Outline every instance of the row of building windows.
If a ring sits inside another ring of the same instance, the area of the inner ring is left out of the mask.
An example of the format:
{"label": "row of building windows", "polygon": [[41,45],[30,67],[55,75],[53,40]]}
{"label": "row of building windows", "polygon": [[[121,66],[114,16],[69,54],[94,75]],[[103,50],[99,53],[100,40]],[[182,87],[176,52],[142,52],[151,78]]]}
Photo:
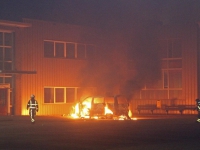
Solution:
{"label": "row of building windows", "polygon": [[44,103],[48,104],[65,103],[73,103],[77,100],[80,100],[84,94],[84,91],[87,91],[87,94],[89,90],[91,92],[95,89],[93,88],[92,88],[88,87],[90,88],[73,87],[45,87],[44,90]]}
{"label": "row of building windows", "polygon": [[[181,41],[176,39],[174,40],[168,40],[162,41],[162,43],[166,43],[162,46],[166,46],[161,49],[163,57],[162,62],[162,78],[159,80],[154,84],[146,84],[145,88],[141,90],[138,94],[135,94],[136,97],[142,99],[160,99],[181,98],[182,96],[182,54]],[[45,41],[46,46],[45,50],[47,52],[51,51],[51,57],[55,57],[78,58],[86,58],[87,46],[89,45],[85,45],[76,43],[63,43],[61,44],[57,42],[47,41]],[[77,95],[77,89],[69,88],[45,88],[45,103],[68,103],[72,102],[76,99],[74,95]],[[80,53],[81,49],[81,45],[82,47],[82,51],[84,51],[84,55]],[[72,53],[69,52],[73,52],[73,55],[69,55],[72,54]],[[50,55],[47,56],[50,57]],[[63,55],[58,55],[61,54]]]}
{"label": "row of building windows", "polygon": [[[148,88],[152,93],[151,89],[153,88],[164,89],[168,89],[168,94],[163,94],[169,97],[170,89],[177,88],[182,88],[182,48],[180,39],[174,39],[172,40],[162,40],[161,43],[160,50],[162,58],[162,79],[155,84],[146,84],[145,91],[147,92]],[[44,57],[51,58],[57,58],[80,59],[85,59],[89,58],[94,57],[95,51],[95,45],[76,43],[65,42],[53,41],[44,41]],[[12,70],[12,58],[13,38],[12,33],[0,32],[0,70]],[[45,88],[44,92],[45,96],[45,103],[68,103],[72,102],[76,99],[77,89],[75,88]],[[10,82],[10,78],[0,77],[0,83],[5,83]],[[147,96],[140,95],[140,97],[146,97],[153,98],[152,94],[144,94]]]}
{"label": "row of building windows", "polygon": [[75,88],[64,88],[58,87],[56,88],[53,87],[49,88],[44,88],[44,103],[70,103],[74,102],[75,98]]}
{"label": "row of building windows", "polygon": [[95,46],[93,45],[88,44],[72,43],[66,42],[48,41],[44,41],[44,57],[59,58],[77,59],[84,59],[94,57],[95,50]]}

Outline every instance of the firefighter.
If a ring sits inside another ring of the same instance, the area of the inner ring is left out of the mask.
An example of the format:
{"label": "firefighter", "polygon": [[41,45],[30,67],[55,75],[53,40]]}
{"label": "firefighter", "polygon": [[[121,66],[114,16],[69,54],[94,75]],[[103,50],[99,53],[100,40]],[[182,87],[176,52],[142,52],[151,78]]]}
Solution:
{"label": "firefighter", "polygon": [[30,98],[31,98],[28,102],[27,107],[27,111],[29,108],[29,114],[31,118],[31,122],[35,122],[35,119],[34,118],[36,114],[36,110],[38,113],[38,107],[39,109],[37,100],[35,100],[35,95],[31,95]]}
{"label": "firefighter", "polygon": [[198,112],[198,117],[197,122],[200,123],[200,100],[198,99],[196,99],[197,110]]}

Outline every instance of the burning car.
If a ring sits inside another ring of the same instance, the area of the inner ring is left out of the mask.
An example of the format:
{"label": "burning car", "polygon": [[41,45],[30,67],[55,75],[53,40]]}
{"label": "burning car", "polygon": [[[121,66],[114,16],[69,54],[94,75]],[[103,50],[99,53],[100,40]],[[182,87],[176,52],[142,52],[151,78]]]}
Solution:
{"label": "burning car", "polygon": [[106,105],[110,111],[111,110],[113,113],[113,119],[122,120],[130,119],[129,114],[129,103],[125,96],[119,95],[111,97],[105,97],[105,101]]}
{"label": "burning car", "polygon": [[129,104],[127,100],[124,96],[119,95],[117,96],[102,97],[100,96],[92,97],[88,97],[86,98],[82,101],[78,103],[74,106],[74,110],[72,116],[72,117],[81,118],[93,118],[100,119],[98,118],[107,119],[130,119],[129,115],[128,117],[129,108]]}

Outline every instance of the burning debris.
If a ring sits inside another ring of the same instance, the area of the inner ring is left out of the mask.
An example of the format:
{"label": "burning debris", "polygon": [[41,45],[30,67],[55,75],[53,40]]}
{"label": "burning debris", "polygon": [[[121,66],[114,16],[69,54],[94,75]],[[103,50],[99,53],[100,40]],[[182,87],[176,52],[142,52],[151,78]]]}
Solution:
{"label": "burning debris", "polygon": [[83,101],[78,103],[74,106],[73,107],[73,111],[71,115],[72,118],[79,118],[100,119],[105,119],[124,120],[128,120],[132,119],[128,116],[130,115],[129,104],[127,100],[124,96],[111,96],[109,97],[88,97],[83,100]]}

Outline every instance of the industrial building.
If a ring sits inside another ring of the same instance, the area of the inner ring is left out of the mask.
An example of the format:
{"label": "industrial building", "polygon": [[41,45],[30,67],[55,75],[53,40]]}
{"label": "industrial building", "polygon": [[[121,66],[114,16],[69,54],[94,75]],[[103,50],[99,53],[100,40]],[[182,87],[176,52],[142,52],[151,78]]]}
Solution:
{"label": "industrial building", "polygon": [[[23,22],[17,22],[0,20],[0,114],[5,115],[9,114],[18,115],[27,115],[26,104],[29,99],[31,94],[34,94],[39,104],[39,110],[38,115],[56,115],[69,114],[72,106],[85,97],[97,94],[124,94],[119,91],[124,91],[121,86],[126,84],[130,81],[135,81],[131,83],[140,84],[137,89],[134,89],[129,100],[132,113],[137,113],[137,105],[156,105],[155,113],[165,114],[165,109],[161,106],[195,105],[195,99],[200,97],[199,85],[200,85],[199,75],[200,71],[199,50],[199,28],[198,24],[186,25],[161,25],[158,31],[156,41],[156,58],[152,57],[141,57],[142,59],[137,61],[126,58],[128,52],[129,46],[120,34],[104,34],[101,30],[92,28],[46,21],[29,19],[23,19]],[[142,75],[140,71],[147,76],[152,76],[147,80],[145,78],[141,84],[135,77]],[[192,114],[196,111],[190,110],[184,110],[183,114]],[[147,60],[146,64],[140,67],[138,61],[142,62]],[[100,61],[103,57],[112,61]],[[159,72],[155,78],[152,77],[154,72]],[[148,109],[143,111],[148,114],[152,109]],[[172,113],[179,113],[179,110],[172,110]],[[154,68],[151,62],[158,66]],[[144,56],[146,52],[139,54]],[[151,55],[151,51],[145,55]],[[97,73],[101,69],[101,74]],[[138,38],[135,35],[134,39]]]}

